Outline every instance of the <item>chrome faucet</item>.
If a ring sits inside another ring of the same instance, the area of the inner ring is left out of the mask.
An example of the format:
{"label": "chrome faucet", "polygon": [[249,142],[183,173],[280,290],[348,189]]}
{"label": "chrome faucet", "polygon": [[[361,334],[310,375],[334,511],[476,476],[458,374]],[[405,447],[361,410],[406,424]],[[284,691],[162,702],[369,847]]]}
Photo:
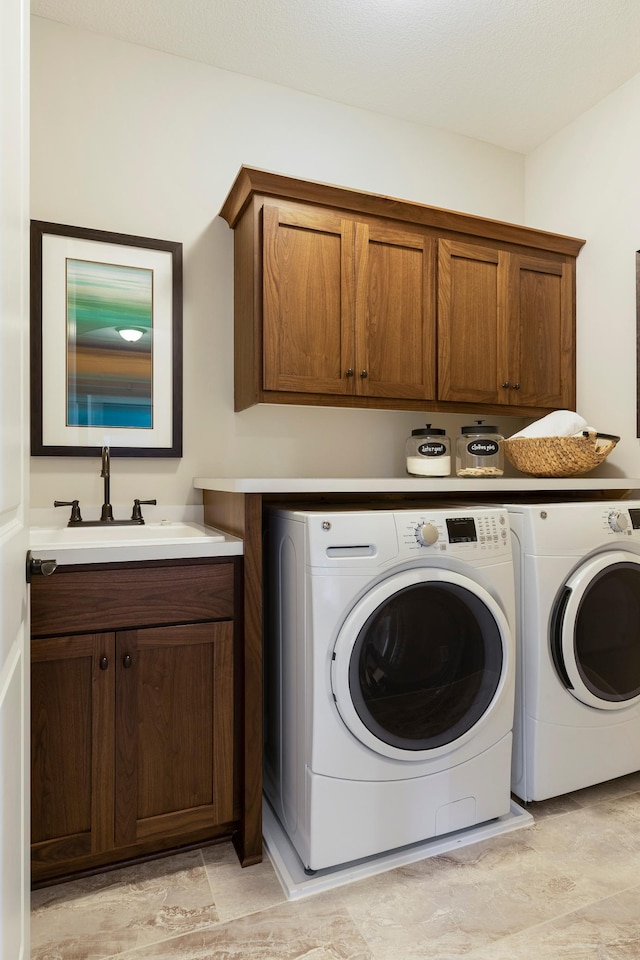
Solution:
{"label": "chrome faucet", "polygon": [[110,501],[110,451],[108,446],[103,446],[101,453],[101,471],[100,475],[104,482],[103,502],[100,520],[86,521],[82,519],[78,500],[68,501],[54,501],[54,507],[67,506],[72,506],[71,515],[67,525],[72,526],[82,525],[87,526],[100,526],[104,524],[112,524],[117,526],[134,524],[139,525],[145,523],[140,507],[141,504],[157,504],[156,499],[145,500],[135,499],[131,518],[126,520],[114,520],[113,511]]}
{"label": "chrome faucet", "polygon": [[113,522],[113,511],[110,502],[110,452],[108,446],[103,446],[101,456],[101,472],[100,476],[104,479],[104,492],[103,503],[101,513],[101,522]]}

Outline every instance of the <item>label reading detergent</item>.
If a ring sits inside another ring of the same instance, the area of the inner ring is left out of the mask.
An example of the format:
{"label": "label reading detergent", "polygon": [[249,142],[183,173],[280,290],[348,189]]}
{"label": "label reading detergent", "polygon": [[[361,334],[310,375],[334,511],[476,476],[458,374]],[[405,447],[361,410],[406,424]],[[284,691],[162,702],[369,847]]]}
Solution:
{"label": "label reading detergent", "polygon": [[441,457],[447,452],[447,448],[445,444],[441,442],[426,442],[418,445],[417,452],[421,455],[427,457]]}

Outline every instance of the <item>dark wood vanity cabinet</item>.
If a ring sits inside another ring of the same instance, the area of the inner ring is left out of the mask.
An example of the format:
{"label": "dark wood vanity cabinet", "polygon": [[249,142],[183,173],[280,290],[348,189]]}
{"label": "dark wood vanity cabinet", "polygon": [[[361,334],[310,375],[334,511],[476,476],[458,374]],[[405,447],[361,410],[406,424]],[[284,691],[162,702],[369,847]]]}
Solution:
{"label": "dark wood vanity cabinet", "polygon": [[257,403],[295,403],[451,412],[477,411],[537,417],[555,408],[575,407],[575,261],[584,241],[534,229],[243,167],[219,213],[234,230],[235,406],[237,411]]}
{"label": "dark wood vanity cabinet", "polygon": [[242,574],[241,558],[59,568],[52,577],[34,577],[31,588],[32,622],[31,666],[32,872],[34,883],[234,833],[242,829],[242,806],[238,781],[237,732],[238,673],[241,667],[239,597]]}

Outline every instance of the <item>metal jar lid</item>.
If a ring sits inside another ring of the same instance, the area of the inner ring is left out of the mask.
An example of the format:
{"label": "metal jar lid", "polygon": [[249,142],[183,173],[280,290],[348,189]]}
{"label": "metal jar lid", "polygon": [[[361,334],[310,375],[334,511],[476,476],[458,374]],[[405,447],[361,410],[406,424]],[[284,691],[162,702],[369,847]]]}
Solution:
{"label": "metal jar lid", "polygon": [[443,436],[447,433],[444,429],[436,428],[432,428],[430,424],[426,424],[426,428],[416,429],[412,430],[412,436],[428,436],[439,435]]}
{"label": "metal jar lid", "polygon": [[498,429],[496,425],[485,425],[484,421],[480,420],[474,425],[463,426],[461,429],[461,434],[498,434]]}

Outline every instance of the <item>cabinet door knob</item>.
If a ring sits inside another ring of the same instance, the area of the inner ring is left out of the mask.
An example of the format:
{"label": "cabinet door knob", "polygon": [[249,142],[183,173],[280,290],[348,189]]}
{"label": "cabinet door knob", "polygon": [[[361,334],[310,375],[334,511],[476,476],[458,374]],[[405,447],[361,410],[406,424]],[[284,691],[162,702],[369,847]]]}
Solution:
{"label": "cabinet door knob", "polygon": [[514,390],[520,390],[520,386],[521,386],[519,382],[517,382],[513,384],[512,387]]}
{"label": "cabinet door knob", "polygon": [[132,659],[130,655],[126,654],[123,658],[123,664],[124,668],[130,668],[132,664]]}
{"label": "cabinet door knob", "polygon": [[346,377],[349,378],[354,376],[354,372],[353,368],[348,368],[346,371]]}
{"label": "cabinet door knob", "polygon": [[504,381],[502,384],[502,388],[505,389],[509,389],[510,386],[509,381]]}
{"label": "cabinet door knob", "polygon": [[368,376],[368,374],[367,370],[362,370],[360,373],[360,377],[365,380]]}
{"label": "cabinet door knob", "polygon": [[105,670],[108,668],[109,662],[107,657],[103,656],[100,660],[99,664],[100,670]]}

